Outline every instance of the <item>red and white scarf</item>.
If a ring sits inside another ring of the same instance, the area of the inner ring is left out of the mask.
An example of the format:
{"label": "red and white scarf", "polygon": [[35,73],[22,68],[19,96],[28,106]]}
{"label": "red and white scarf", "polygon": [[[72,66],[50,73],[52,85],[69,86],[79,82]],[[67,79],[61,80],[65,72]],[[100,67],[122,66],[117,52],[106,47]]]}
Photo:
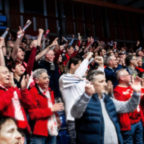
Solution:
{"label": "red and white scarf", "polygon": [[[54,114],[48,118],[48,123],[47,123],[49,135],[53,136],[57,136],[58,134],[58,126],[55,114]],[[51,99],[50,94],[48,90],[45,92],[40,88],[39,88],[42,93],[47,97],[48,107],[51,108],[53,107],[53,104]]]}

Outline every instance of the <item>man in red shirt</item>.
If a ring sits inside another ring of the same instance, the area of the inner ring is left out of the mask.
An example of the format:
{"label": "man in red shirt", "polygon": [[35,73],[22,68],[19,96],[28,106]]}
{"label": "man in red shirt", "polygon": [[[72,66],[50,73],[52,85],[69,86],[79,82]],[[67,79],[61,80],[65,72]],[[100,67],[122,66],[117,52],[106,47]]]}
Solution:
{"label": "man in red shirt", "polygon": [[[135,111],[130,113],[120,114],[119,113],[119,118],[122,134],[124,141],[125,144],[143,144],[143,127],[142,123],[144,122],[144,117],[142,111],[140,107],[140,105],[139,104],[136,110],[135,108]],[[133,93],[133,90],[129,84],[130,84],[131,78],[130,74],[124,69],[122,69],[117,72],[117,78],[119,82],[117,86],[115,87],[114,92],[114,97],[118,100],[122,101],[126,101],[129,100]]]}

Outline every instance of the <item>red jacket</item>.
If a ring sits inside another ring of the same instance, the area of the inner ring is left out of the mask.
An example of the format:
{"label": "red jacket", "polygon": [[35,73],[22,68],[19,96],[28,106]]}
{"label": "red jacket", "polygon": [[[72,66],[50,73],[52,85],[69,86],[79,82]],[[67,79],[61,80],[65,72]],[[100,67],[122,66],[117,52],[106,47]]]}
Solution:
{"label": "red jacket", "polygon": [[[121,114],[118,115],[120,123],[121,129],[122,131],[126,131],[131,129],[131,124],[133,124],[139,122],[141,119],[144,124],[144,116],[142,111],[140,105],[138,105],[137,110],[136,108],[134,112]],[[114,90],[114,96],[116,99],[121,101],[125,101],[129,100],[129,99],[132,95],[133,94],[133,90],[130,86],[128,87],[124,87],[116,86]]]}
{"label": "red jacket", "polygon": [[[33,88],[28,91],[28,90],[23,91],[23,95],[28,96],[26,95],[30,95],[33,100],[33,102],[32,102],[30,107],[28,111],[30,116],[30,119],[33,120],[34,123],[32,124],[34,125],[32,129],[33,129],[33,134],[43,136],[48,136],[48,129],[47,127],[49,115],[50,116],[54,114],[48,106],[48,104],[47,97],[40,93],[36,87],[33,87]],[[50,95],[52,100],[53,105],[54,103],[54,95],[53,91],[50,91]]]}
{"label": "red jacket", "polygon": [[[22,103],[25,104],[27,100],[22,98],[20,90],[17,88],[13,88],[13,87],[6,89],[5,89],[1,87],[0,88],[0,111],[1,115],[11,117],[15,119],[16,119],[17,123],[19,128],[23,129],[27,129],[30,133],[30,127],[28,123],[25,111],[22,105]],[[15,106],[13,102],[14,96],[14,92],[16,92],[20,103],[20,110],[22,113],[24,120],[18,120],[15,116],[15,108],[16,110],[17,106]]]}

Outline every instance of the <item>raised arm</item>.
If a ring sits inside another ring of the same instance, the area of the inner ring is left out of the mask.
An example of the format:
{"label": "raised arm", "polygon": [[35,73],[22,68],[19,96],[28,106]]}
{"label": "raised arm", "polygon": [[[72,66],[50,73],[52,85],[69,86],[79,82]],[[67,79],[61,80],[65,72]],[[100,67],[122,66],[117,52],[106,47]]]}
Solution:
{"label": "raised arm", "polygon": [[95,58],[95,62],[98,63],[98,67],[97,70],[104,72],[104,62],[103,57],[99,56],[96,56]]}
{"label": "raised arm", "polygon": [[15,42],[14,48],[13,48],[11,56],[13,60],[16,60],[17,56],[18,49],[22,40],[23,36],[24,36],[24,32],[20,26],[19,27],[19,31],[17,33],[17,38]]}
{"label": "raised arm", "polygon": [[72,46],[74,42],[75,38],[74,34],[73,36],[72,34],[72,38],[70,42],[69,41],[69,46]]}
{"label": "raised arm", "polygon": [[31,74],[32,71],[34,66],[36,53],[37,51],[37,46],[34,47],[34,45],[31,51],[31,53],[29,57],[26,70],[28,74]]}
{"label": "raised arm", "polygon": [[0,37],[0,66],[5,66],[5,61],[3,53],[3,48],[4,42],[4,38]]}
{"label": "raised arm", "polygon": [[51,45],[50,45],[39,53],[37,54],[35,60],[37,61],[47,53],[47,52],[50,48],[51,47],[56,46],[54,45],[58,45],[58,41],[57,43],[58,39],[57,37],[52,43]]}
{"label": "raised arm", "polygon": [[140,102],[140,93],[134,92],[130,100],[126,101],[122,102],[124,101],[119,101],[113,98],[112,99],[116,108],[116,111],[119,113],[124,113],[133,112],[136,108]]}
{"label": "raised arm", "polygon": [[94,38],[92,37],[88,37],[88,42],[86,48],[84,50],[85,53],[89,51],[89,49],[92,45],[94,42]]}
{"label": "raised arm", "polygon": [[[120,113],[124,113],[133,112],[136,108],[140,102],[140,98],[141,92],[140,94],[141,90],[141,85],[140,83],[141,79],[137,77],[133,83],[132,81],[131,87],[132,87],[134,92],[133,93],[132,97],[127,101],[124,102],[116,100],[117,99],[112,98],[113,101],[115,105],[116,109],[117,112]],[[116,92],[115,94],[117,94]]]}
{"label": "raised arm", "polygon": [[75,72],[75,74],[81,77],[84,76],[88,68],[89,60],[92,56],[94,54],[91,52],[89,52],[86,57],[82,62],[78,68]]}
{"label": "raised arm", "polygon": [[6,56],[7,54],[7,49],[6,48],[5,39],[2,47],[3,55]]}
{"label": "raised arm", "polygon": [[37,30],[39,31],[38,38],[35,40],[33,40],[30,47],[32,48],[28,61],[27,65],[27,69],[26,70],[28,74],[31,74],[31,72],[33,69],[33,68],[35,61],[36,58],[37,48],[41,46],[41,41],[44,30],[42,29]]}
{"label": "raised arm", "polygon": [[78,40],[77,44],[80,48],[80,46],[82,42],[82,38],[79,32],[78,35]]}
{"label": "raised arm", "polygon": [[84,113],[86,108],[88,104],[90,99],[91,99],[91,97],[94,93],[95,91],[93,85],[89,84],[88,83],[85,87],[85,92],[80,98],[73,106],[71,112],[72,116],[75,118],[81,118],[83,114]]}
{"label": "raised arm", "polygon": [[41,46],[41,42],[44,31],[43,29],[39,28],[38,31],[39,32],[37,40],[37,45],[40,46]]}

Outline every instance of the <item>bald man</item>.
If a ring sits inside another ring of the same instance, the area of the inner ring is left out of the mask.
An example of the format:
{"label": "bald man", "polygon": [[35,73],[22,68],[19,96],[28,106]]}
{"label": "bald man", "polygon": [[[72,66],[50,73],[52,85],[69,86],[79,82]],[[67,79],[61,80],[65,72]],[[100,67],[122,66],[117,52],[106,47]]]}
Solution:
{"label": "bald man", "polygon": [[[124,144],[143,144],[143,132],[144,116],[140,106],[139,104],[136,109],[132,112],[130,113],[120,114],[118,115],[119,117],[120,126],[124,142]],[[118,100],[123,101],[125,101],[129,100],[134,92],[130,84],[131,82],[131,76],[126,69],[122,69],[118,71],[117,72],[118,85],[115,87],[114,92],[114,97]]]}
{"label": "bald man", "polygon": [[46,53],[45,58],[45,59],[40,61],[38,64],[38,68],[42,68],[46,69],[48,74],[50,77],[50,82],[49,86],[54,92],[55,97],[58,97],[62,96],[60,94],[59,88],[59,84],[58,80],[60,76],[59,69],[58,70],[58,65],[54,62],[55,54],[53,50],[50,50]]}

